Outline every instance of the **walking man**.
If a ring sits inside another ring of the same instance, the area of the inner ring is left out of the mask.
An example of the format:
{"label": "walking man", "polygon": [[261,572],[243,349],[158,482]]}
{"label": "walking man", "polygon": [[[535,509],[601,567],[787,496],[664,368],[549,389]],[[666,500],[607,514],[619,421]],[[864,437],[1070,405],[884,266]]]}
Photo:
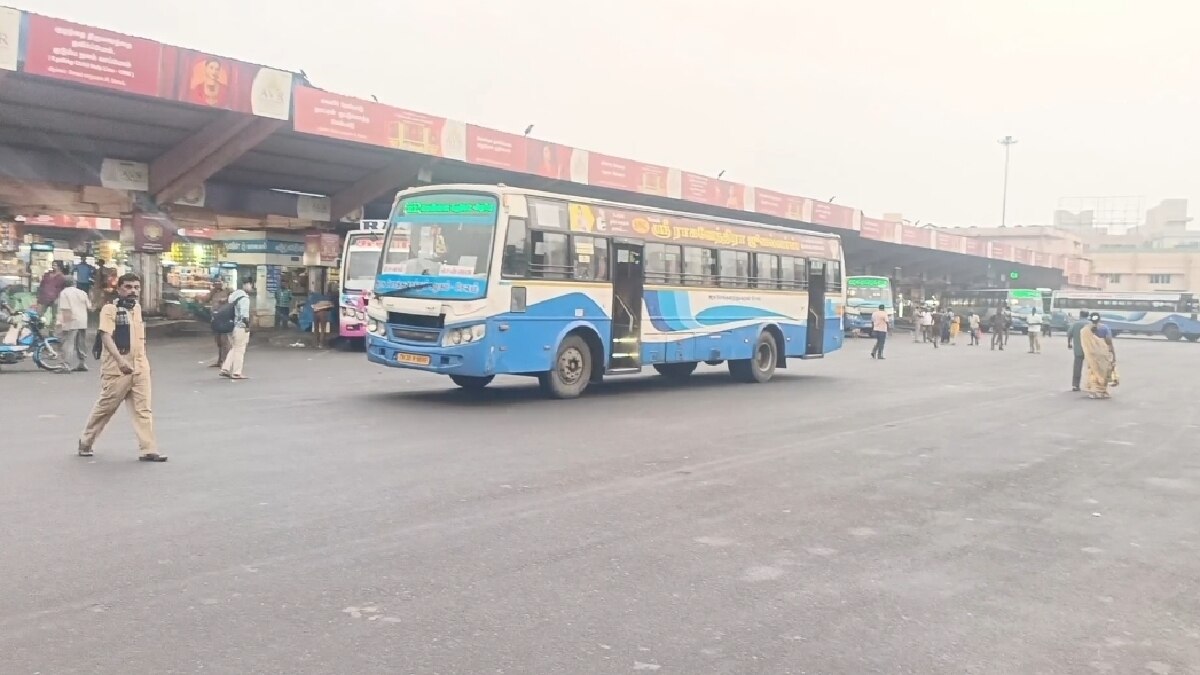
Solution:
{"label": "walking man", "polygon": [[1028,318],[1028,327],[1029,353],[1034,354],[1040,354],[1041,350],[1041,341],[1043,316],[1040,312],[1034,311]]}
{"label": "walking man", "polygon": [[252,278],[246,278],[243,282],[242,288],[231,294],[228,301],[235,305],[234,324],[230,350],[223,364],[219,375],[235,380],[242,380],[249,379],[243,374],[244,359],[249,339],[250,309],[250,294],[254,292],[254,282]]}
{"label": "walking man", "polygon": [[934,319],[932,311],[926,308],[921,311],[920,318],[920,322],[922,337],[923,341],[927,342],[930,341],[933,333],[934,323]]}
{"label": "walking man", "polygon": [[121,276],[118,281],[116,302],[103,306],[100,312],[99,331],[100,352],[97,356],[101,363],[101,393],[94,406],[78,444],[78,455],[88,457],[93,456],[93,445],[122,402],[126,403],[132,419],[140,453],[139,461],[166,462],[168,457],[159,453],[154,431],[151,404],[151,377],[150,366],[145,347],[145,329],[138,300],[141,289],[141,279],[135,274],[129,273]]}
{"label": "walking man", "polygon": [[889,331],[888,314],[887,316],[885,305],[881,304],[876,311],[872,313],[872,329],[876,342],[871,352],[871,358],[884,359],[884,350]]}
{"label": "walking man", "polygon": [[[62,332],[62,348],[64,352],[64,364],[67,368],[62,372],[84,372],[88,370],[86,364],[86,335],[91,304],[87,293],[76,285],[75,280],[68,277],[58,299],[58,318]],[[72,368],[72,353],[75,362]]]}
{"label": "walking man", "polygon": [[970,333],[970,346],[980,346],[981,319],[977,312],[972,311],[968,319],[968,325]]}
{"label": "walking man", "polygon": [[[209,307],[211,315],[215,316],[218,310],[229,302],[230,292],[225,288],[220,280],[215,280],[209,295]],[[221,368],[230,351],[231,339],[231,333],[218,332],[214,327],[213,332],[214,339],[217,349],[217,359],[209,366],[215,368]]]}
{"label": "walking man", "polygon": [[1089,316],[1087,310],[1080,310],[1078,319],[1069,329],[1067,335],[1067,349],[1073,349],[1074,359],[1072,378],[1072,391],[1077,392],[1081,390],[1081,382],[1083,366],[1085,361],[1085,352],[1081,337],[1081,332],[1089,323]]}
{"label": "walking man", "polygon": [[48,271],[41,278],[37,292],[37,300],[38,310],[50,333],[54,333],[57,323],[57,300],[64,287],[68,277],[62,271],[61,263],[56,261]]}

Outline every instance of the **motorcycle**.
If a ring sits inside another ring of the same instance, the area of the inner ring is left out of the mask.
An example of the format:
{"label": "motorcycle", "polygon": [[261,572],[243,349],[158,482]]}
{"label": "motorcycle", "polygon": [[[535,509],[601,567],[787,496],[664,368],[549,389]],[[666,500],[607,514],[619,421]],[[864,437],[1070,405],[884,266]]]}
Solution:
{"label": "motorcycle", "polygon": [[69,369],[62,343],[59,338],[49,335],[45,323],[35,310],[31,308],[16,312],[6,305],[0,305],[0,327],[7,328],[0,343],[0,365],[14,365],[31,356],[37,368],[54,372],[64,372]]}

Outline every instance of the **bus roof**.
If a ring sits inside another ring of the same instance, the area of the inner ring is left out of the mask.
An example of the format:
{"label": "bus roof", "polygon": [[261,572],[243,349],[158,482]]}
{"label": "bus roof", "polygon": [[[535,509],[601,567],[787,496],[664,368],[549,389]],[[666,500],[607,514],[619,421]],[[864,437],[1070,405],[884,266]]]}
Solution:
{"label": "bus roof", "polygon": [[757,221],[723,217],[687,211],[682,211],[609,200],[601,199],[501,185],[475,184],[441,184],[407,189],[396,194],[393,206],[406,196],[431,192],[462,191],[482,191],[501,195],[510,194],[539,197],[551,199],[565,199],[579,203],[613,207],[622,207],[657,214],[681,217],[700,218],[722,224],[747,226],[794,234],[798,233],[817,237],[840,240],[840,235],[801,228],[768,224]]}
{"label": "bus roof", "polygon": [[1179,300],[1185,293],[1181,292],[1125,292],[1103,291],[1055,291],[1055,297],[1082,299],[1169,299]]}

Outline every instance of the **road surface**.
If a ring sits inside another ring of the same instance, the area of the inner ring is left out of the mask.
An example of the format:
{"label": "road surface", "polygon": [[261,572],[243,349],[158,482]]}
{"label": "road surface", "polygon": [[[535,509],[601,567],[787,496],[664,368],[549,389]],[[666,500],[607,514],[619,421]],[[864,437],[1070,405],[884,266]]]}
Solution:
{"label": "road surface", "polygon": [[502,380],[482,395],[464,395],[442,378],[372,366],[359,354],[250,349],[247,382],[222,381],[200,364],[209,344],[185,339],[153,345],[155,409],[167,465],[138,464],[131,429],[122,411],[88,461],[72,454],[95,390],[96,375],[59,376],[5,367],[0,452],[0,650],[3,674],[420,674],[661,673],[1178,674],[1200,672],[1200,454],[1195,382],[1200,346],[1138,339],[1118,341],[1124,382],[1111,401],[1089,401],[1069,392],[1070,354],[1057,336],[1040,356],[1025,353],[1017,336],[1006,353],[962,346],[935,350],[897,335],[884,362],[871,361],[865,339],[823,362],[796,363],[767,386],[733,384],[721,369],[704,369],[686,386],[671,386],[653,376],[612,380],[577,401],[543,401],[531,380]]}

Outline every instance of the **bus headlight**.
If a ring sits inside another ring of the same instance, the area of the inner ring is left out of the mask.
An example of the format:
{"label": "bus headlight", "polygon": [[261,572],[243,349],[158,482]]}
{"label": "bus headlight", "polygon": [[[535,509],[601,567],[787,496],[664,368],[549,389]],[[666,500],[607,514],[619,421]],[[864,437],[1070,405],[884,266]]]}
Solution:
{"label": "bus headlight", "polygon": [[457,346],[462,344],[466,344],[482,340],[486,333],[486,324],[476,324],[470,326],[448,329],[443,338],[442,343],[443,346]]}
{"label": "bus headlight", "polygon": [[372,319],[367,323],[367,328],[370,333],[381,336],[385,333],[384,329],[384,325],[377,321]]}

